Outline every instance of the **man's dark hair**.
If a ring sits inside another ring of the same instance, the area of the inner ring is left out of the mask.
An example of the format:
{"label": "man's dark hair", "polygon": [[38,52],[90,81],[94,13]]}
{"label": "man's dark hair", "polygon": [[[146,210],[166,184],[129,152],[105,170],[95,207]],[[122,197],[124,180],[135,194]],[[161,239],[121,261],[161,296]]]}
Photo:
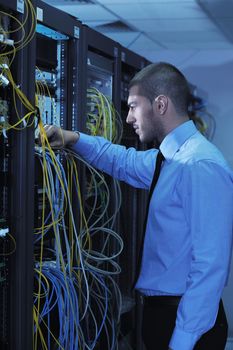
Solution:
{"label": "man's dark hair", "polygon": [[136,85],[139,89],[139,94],[148,98],[152,103],[154,99],[159,95],[164,95],[169,97],[173,103],[178,114],[182,114],[187,113],[190,99],[190,91],[188,83],[186,79],[182,73],[174,66],[168,63],[162,62],[154,63],[147,66],[137,73],[132,79],[129,84],[129,88],[130,88]]}

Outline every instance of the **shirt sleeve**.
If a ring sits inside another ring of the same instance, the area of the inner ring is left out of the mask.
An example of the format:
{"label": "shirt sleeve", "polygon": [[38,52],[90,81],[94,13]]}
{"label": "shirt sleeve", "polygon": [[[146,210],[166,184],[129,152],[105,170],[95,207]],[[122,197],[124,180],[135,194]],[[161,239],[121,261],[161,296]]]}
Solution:
{"label": "shirt sleeve", "polygon": [[213,327],[217,315],[220,298],[229,273],[229,269],[232,247],[232,225],[233,191],[232,180],[229,172],[219,165],[206,161],[200,161],[190,165],[185,165],[181,178],[180,183],[178,187],[187,222],[190,228],[191,242],[191,256],[190,271],[187,280],[186,287],[186,291],[182,297],[178,309],[177,314],[176,325],[170,343],[170,348],[174,350],[192,350],[200,337],[206,332]]}
{"label": "shirt sleeve", "polygon": [[156,156],[159,150],[153,149],[146,151],[137,151],[133,148],[126,149],[125,146],[113,144],[104,138],[97,136],[91,136],[80,132],[80,137],[77,143],[71,148],[90,164],[96,168],[110,175],[119,180],[124,181],[133,186],[139,188],[149,188],[151,183],[155,166]]}

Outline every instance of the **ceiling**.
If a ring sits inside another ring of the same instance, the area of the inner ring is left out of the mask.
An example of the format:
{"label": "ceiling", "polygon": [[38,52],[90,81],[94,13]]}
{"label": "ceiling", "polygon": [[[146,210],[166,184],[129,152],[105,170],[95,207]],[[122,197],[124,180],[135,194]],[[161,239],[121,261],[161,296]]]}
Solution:
{"label": "ceiling", "polygon": [[152,61],[161,50],[192,50],[192,52],[203,50],[222,50],[233,49],[233,0],[46,0],[46,2],[76,17],[83,23],[89,26],[111,38],[133,51],[143,56]]}

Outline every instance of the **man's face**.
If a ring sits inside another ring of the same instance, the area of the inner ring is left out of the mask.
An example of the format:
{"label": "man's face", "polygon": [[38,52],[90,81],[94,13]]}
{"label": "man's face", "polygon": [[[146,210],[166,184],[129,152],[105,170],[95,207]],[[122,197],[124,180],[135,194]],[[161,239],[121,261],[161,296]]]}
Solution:
{"label": "man's face", "polygon": [[153,141],[157,142],[161,127],[159,119],[156,114],[155,101],[151,102],[148,98],[139,94],[138,90],[138,86],[133,86],[130,90],[128,100],[129,111],[126,120],[127,123],[132,125],[141,142],[145,142],[148,143]]}

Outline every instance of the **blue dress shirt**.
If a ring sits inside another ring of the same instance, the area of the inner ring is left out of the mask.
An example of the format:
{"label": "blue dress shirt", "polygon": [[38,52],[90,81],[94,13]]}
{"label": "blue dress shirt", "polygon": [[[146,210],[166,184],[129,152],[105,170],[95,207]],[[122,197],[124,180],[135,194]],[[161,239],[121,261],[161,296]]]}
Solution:
{"label": "blue dress shirt", "polygon": [[[165,137],[160,146],[161,151],[165,158],[158,181],[151,199],[146,230],[140,276],[136,284],[136,288],[145,295],[182,295],[177,314],[176,325],[169,346],[174,350],[192,350],[198,339],[214,325],[222,292],[228,279],[232,245],[233,211],[233,174],[219,150],[198,132],[192,121],[188,121],[177,127]],[[158,150],[137,151],[133,148],[126,149],[124,146],[112,144],[103,138],[86,135],[81,133],[80,138],[73,149],[95,167],[137,188],[149,189],[153,176]]]}

